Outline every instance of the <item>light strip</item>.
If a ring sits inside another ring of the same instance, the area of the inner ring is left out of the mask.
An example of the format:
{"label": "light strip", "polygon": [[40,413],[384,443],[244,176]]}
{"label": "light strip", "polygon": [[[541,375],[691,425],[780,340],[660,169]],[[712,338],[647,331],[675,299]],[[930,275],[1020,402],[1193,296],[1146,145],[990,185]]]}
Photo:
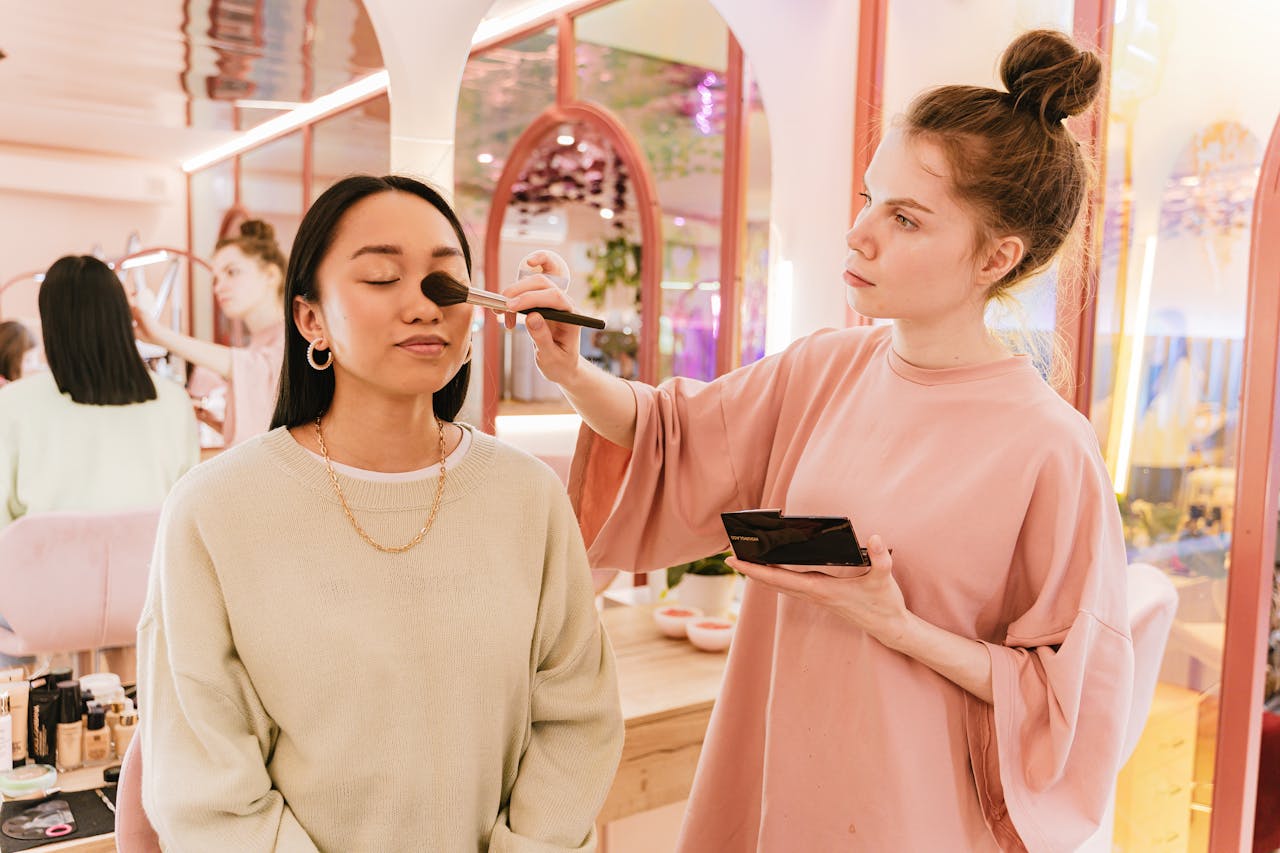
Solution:
{"label": "light strip", "polygon": [[[289,132],[326,115],[340,110],[356,102],[386,92],[389,82],[389,73],[385,69],[369,75],[254,127],[226,142],[182,162],[181,167],[184,172],[192,173],[240,153],[260,143]],[[551,15],[573,6],[582,5],[585,0],[543,0],[511,13],[482,21],[470,41],[473,46],[492,41],[519,30],[541,18]]]}
{"label": "light strip", "polygon": [[298,108],[305,105],[303,102],[293,101],[239,99],[234,102],[235,106],[245,109],[263,109],[284,111]]}
{"label": "light strip", "polygon": [[1140,370],[1145,348],[1145,339],[1157,243],[1155,235],[1146,238],[1143,265],[1132,332],[1124,398],[1124,405],[1115,470],[1113,475],[1115,492],[1122,495],[1127,492],[1131,454],[1137,415],[1137,399],[1141,385]]}
{"label": "light strip", "polygon": [[119,269],[123,271],[151,264],[166,259],[169,255],[168,251],[160,250],[125,260],[119,264]]}
{"label": "light strip", "polygon": [[291,131],[328,113],[334,112],[352,103],[387,90],[388,72],[383,70],[366,76],[285,114],[273,118],[248,130],[231,140],[183,162],[182,171],[189,173],[197,171],[252,147],[259,143]]}
{"label": "light strip", "polygon": [[780,258],[776,262],[767,289],[767,307],[765,337],[765,354],[770,355],[784,350],[792,341],[792,306],[794,279],[794,266],[792,261]]}

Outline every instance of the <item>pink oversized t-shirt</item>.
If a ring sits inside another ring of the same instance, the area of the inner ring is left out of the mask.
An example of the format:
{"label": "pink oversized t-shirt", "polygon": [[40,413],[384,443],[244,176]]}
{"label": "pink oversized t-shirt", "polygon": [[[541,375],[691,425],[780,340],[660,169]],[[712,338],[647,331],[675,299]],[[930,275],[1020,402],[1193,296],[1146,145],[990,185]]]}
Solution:
{"label": "pink oversized t-shirt", "polygon": [[1027,357],[935,371],[914,367],[892,352],[888,327],[865,327],[810,335],[784,352],[707,384],[678,378],[657,389],[635,383],[639,417],[634,450],[630,453],[583,429],[570,485],[594,567],[646,571],[705,556],[727,547],[720,511],[780,507],[787,513],[849,516],[863,541],[878,533],[893,551],[894,572],[912,612],[949,631],[985,642],[991,656],[994,705],[988,705],[916,661],[887,648],[819,605],[783,596],[748,582],[739,625],[696,775],[680,843],[683,853],[830,851],[1071,851],[1091,835],[1103,817],[1117,774],[1134,678],[1125,584],[1126,556],[1118,509],[1090,424],[1048,387]]}

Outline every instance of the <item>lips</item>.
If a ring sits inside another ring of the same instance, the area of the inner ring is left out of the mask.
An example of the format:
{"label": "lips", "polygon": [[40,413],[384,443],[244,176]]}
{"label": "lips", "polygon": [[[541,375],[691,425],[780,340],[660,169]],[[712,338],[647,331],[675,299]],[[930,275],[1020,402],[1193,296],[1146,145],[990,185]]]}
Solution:
{"label": "lips", "polygon": [[434,335],[418,335],[406,339],[396,344],[400,348],[413,354],[433,356],[441,354],[448,347],[448,342],[440,336]]}
{"label": "lips", "polygon": [[873,283],[861,277],[846,269],[843,275],[843,279],[848,286],[858,288],[863,288],[876,287]]}

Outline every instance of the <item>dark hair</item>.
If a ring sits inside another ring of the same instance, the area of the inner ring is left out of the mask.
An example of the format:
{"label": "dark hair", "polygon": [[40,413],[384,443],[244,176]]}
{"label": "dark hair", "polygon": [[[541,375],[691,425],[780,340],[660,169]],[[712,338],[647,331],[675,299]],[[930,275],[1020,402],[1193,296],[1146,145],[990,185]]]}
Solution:
{"label": "dark hair", "polygon": [[287,262],[275,237],[275,232],[272,225],[260,219],[251,219],[240,223],[238,235],[223,237],[216,243],[215,252],[227,246],[235,246],[247,257],[255,259],[258,263],[277,268],[281,275],[281,288],[286,272]]}
{"label": "dark hair", "polygon": [[1025,254],[1019,263],[987,293],[989,298],[997,298],[1011,287],[1048,266],[1074,230],[1092,181],[1092,170],[1063,120],[1090,108],[1102,86],[1102,63],[1095,53],[1081,49],[1062,32],[1035,29],[1014,39],[1001,58],[1001,77],[1008,92],[973,86],[943,86],[926,91],[912,102],[904,121],[906,134],[939,143],[947,158],[956,197],[976,211],[982,230],[978,242],[996,234],[1015,234],[1025,241]]}
{"label": "dark hair", "polygon": [[[335,383],[333,370],[316,371],[307,364],[306,353],[309,343],[299,331],[293,318],[292,302],[299,296],[310,302],[318,301],[317,271],[331,244],[341,218],[357,202],[376,194],[395,191],[411,193],[428,202],[447,219],[459,240],[469,276],[472,271],[472,258],[462,224],[441,193],[418,180],[402,176],[353,175],[337,182],[316,199],[301,221],[292,249],[285,279],[286,342],[277,402],[271,428],[296,426],[313,421],[327,410],[332,401]],[[469,384],[470,366],[467,362],[445,386],[433,395],[433,410],[440,420],[453,421],[464,402]]]}
{"label": "dark hair", "polygon": [[12,381],[21,377],[21,373],[23,357],[27,351],[35,347],[36,341],[24,324],[14,321],[0,322],[0,374],[5,380]]}
{"label": "dark hair", "polygon": [[103,261],[91,256],[66,256],[55,262],[46,273],[40,288],[38,300],[46,359],[59,389],[77,403],[93,405],[126,405],[156,399],[157,391],[136,346],[131,312],[120,279]]}

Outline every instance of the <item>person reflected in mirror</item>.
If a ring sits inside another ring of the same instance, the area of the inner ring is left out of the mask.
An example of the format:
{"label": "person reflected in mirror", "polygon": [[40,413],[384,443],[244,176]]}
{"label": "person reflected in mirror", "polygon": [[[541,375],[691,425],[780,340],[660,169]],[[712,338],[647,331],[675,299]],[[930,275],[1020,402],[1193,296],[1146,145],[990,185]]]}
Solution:
{"label": "person reflected in mirror", "polygon": [[0,387],[0,528],[28,513],[59,511],[119,511],[160,506],[173,484],[198,461],[196,422],[183,388],[148,371],[137,349],[128,302],[120,279],[102,260],[88,256],[67,256],[56,261],[45,274],[38,297],[44,352],[49,369]]}
{"label": "person reflected in mirror", "polygon": [[0,386],[20,378],[29,367],[31,360],[30,356],[36,351],[36,339],[23,323],[11,320],[0,322]]}
{"label": "person reflected in mirror", "polygon": [[286,262],[270,223],[254,219],[239,223],[239,233],[219,240],[213,258],[213,291],[224,316],[243,323],[249,337],[245,346],[230,347],[186,335],[157,320],[146,298],[134,298],[133,313],[140,339],[161,346],[196,367],[188,386],[189,393],[200,402],[226,393],[222,412],[200,404],[196,411],[201,420],[220,431],[227,447],[267,431],[278,387],[284,347],[283,292]]}

